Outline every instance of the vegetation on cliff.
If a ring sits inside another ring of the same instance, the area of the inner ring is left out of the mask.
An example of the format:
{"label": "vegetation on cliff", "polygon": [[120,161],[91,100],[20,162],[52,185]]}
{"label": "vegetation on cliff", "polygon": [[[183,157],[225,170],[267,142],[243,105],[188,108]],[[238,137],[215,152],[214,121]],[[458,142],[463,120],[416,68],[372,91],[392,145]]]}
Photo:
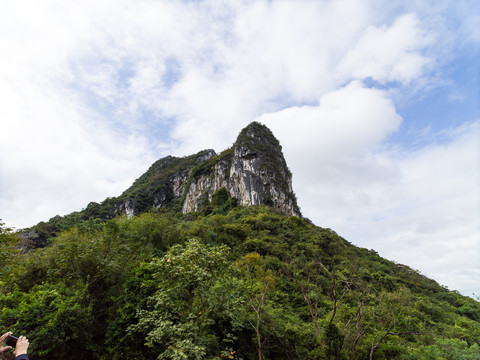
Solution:
{"label": "vegetation on cliff", "polygon": [[480,305],[477,301],[448,290],[406,266],[387,261],[373,251],[354,246],[331,230],[315,226],[305,219],[285,216],[266,206],[248,207],[235,206],[235,201],[220,190],[199,212],[185,215],[175,210],[158,210],[131,217],[119,217],[103,222],[74,226],[53,238],[49,246],[22,254],[13,250],[14,234],[1,225],[0,330],[27,335],[31,341],[31,359],[245,359],[479,359]]}

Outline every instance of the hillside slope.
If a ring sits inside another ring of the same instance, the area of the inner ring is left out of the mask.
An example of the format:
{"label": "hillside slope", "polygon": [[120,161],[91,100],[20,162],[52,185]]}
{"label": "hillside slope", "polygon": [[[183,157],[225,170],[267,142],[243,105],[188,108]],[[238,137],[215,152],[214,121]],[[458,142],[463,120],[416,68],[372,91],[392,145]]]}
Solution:
{"label": "hillside slope", "polygon": [[293,192],[290,173],[277,140],[264,125],[253,123],[242,130],[232,147],[217,155],[212,149],[182,158],[168,156],[156,162],[120,196],[89,204],[84,210],[64,216],[58,216],[15,234],[0,225],[0,326],[6,331],[27,335],[31,340],[31,359],[243,359],[278,360],[291,359],[397,359],[401,360],[436,359],[480,359],[480,303],[444,288],[411,268],[380,258],[375,251],[356,247],[329,229],[321,228],[302,218]]}
{"label": "hillside slope", "polygon": [[233,206],[229,197],[215,200],[214,208],[205,215],[201,211],[184,215],[180,212],[158,210],[137,216],[116,218],[97,228],[72,229],[54,238],[50,246],[7,259],[0,275],[0,323],[4,330],[25,334],[31,338],[32,359],[245,359],[480,359],[480,304],[472,299],[448,290],[406,266],[382,259],[374,251],[355,247],[329,229],[318,228],[305,219],[284,215],[267,206],[251,207]]}

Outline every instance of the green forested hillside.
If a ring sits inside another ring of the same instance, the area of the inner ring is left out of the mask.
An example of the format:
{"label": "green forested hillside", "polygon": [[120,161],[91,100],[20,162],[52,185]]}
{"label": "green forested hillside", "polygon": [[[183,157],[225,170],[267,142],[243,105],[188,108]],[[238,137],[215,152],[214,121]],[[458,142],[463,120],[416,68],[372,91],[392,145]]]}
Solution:
{"label": "green forested hillside", "polygon": [[354,359],[480,359],[480,303],[444,288],[406,266],[387,261],[371,250],[355,247],[331,230],[317,227],[305,219],[283,216],[266,207],[236,207],[234,201],[217,196],[201,212],[185,215],[171,211],[149,212],[136,217],[118,217],[105,223],[91,222],[92,226],[74,227],[56,236],[49,246],[22,254],[13,249],[16,242],[15,236],[2,225],[1,230],[0,330],[28,336],[31,343],[31,359]]}

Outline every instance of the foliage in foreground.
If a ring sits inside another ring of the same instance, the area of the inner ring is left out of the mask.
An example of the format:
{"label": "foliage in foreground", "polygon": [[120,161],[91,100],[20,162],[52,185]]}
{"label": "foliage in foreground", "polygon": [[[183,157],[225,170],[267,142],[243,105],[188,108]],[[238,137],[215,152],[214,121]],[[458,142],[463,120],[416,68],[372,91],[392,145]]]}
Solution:
{"label": "foliage in foreground", "polygon": [[130,218],[116,218],[102,225],[70,229],[55,237],[50,246],[23,254],[13,251],[11,231],[1,226],[0,318],[1,330],[27,335],[31,341],[31,359],[245,359],[480,359],[480,304],[474,300],[449,291],[407,267],[382,259],[373,251],[355,247],[330,230],[317,227],[305,220],[276,214],[266,207],[253,208],[231,207],[231,200],[227,205],[215,204],[216,208],[196,215],[183,215],[171,212],[153,212]]}

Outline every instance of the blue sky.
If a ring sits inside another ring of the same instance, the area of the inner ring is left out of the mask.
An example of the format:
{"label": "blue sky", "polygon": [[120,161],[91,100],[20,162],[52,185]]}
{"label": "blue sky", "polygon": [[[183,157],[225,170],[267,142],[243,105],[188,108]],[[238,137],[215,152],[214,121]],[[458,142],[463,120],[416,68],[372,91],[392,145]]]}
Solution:
{"label": "blue sky", "polygon": [[232,144],[240,130],[252,121],[260,121],[269,127],[282,144],[302,213],[317,225],[331,228],[356,245],[377,250],[385,258],[409,265],[446,286],[468,295],[480,293],[480,219],[479,70],[478,59],[480,3],[474,0],[448,1],[312,0],[308,1],[220,0],[193,1],[139,0],[65,2],[61,1],[18,1],[2,4],[0,22],[0,218],[10,227],[23,228],[56,215],[83,209],[89,202],[119,195],[156,160],[167,155],[185,156],[210,147],[220,152]]}

